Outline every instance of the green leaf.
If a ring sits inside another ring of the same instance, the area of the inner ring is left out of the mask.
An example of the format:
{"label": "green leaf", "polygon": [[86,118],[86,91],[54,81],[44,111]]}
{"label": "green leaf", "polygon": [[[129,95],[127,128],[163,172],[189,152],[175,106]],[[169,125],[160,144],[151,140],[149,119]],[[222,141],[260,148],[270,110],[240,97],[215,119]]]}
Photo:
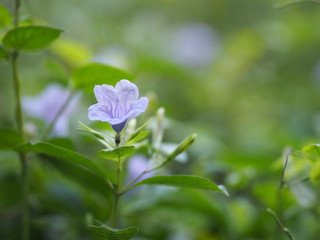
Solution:
{"label": "green leaf", "polygon": [[4,48],[2,48],[4,47],[0,45],[0,60],[3,59],[5,59],[9,57],[9,52]]}
{"label": "green leaf", "polygon": [[[139,136],[141,132],[149,125],[152,120],[151,118],[150,120],[145,123],[140,127],[138,128],[132,133],[128,139],[128,140],[127,144],[131,144],[128,142],[136,142],[140,140],[141,140],[141,135],[139,140],[134,139],[138,137],[138,134]],[[146,135],[146,133],[142,134],[145,135]]]}
{"label": "green leaf", "polygon": [[138,228],[136,227],[130,227],[122,229],[115,229],[110,227],[106,225],[97,226],[89,225],[88,228],[95,240],[128,240],[135,236],[138,231]]}
{"label": "green leaf", "polygon": [[142,131],[140,132],[132,139],[125,144],[130,145],[131,145],[140,141],[144,139],[150,135],[150,131]]}
{"label": "green leaf", "polygon": [[160,165],[153,169],[153,170],[158,169],[162,167],[167,164],[173,160],[180,154],[187,150],[194,142],[195,141],[197,136],[196,134],[192,134],[192,135],[188,137],[180,143],[176,149],[169,155],[167,157]]}
{"label": "green leaf", "polygon": [[0,29],[1,29],[9,25],[12,21],[12,17],[9,12],[4,6],[0,5]]}
{"label": "green leaf", "polygon": [[205,189],[213,191],[215,191],[226,194],[222,189],[210,180],[206,178],[198,176],[190,175],[169,175],[167,176],[157,176],[145,179],[132,186],[130,189],[137,187],[141,185],[147,185],[145,184],[152,185],[163,185],[179,187],[188,187],[201,189]]}
{"label": "green leaf", "polygon": [[56,145],[60,146],[73,151],[74,149],[74,145],[72,141],[70,140],[72,139],[61,137],[55,137],[50,139],[49,138],[48,142],[53,144]]}
{"label": "green leaf", "polygon": [[77,128],[77,130],[89,133],[96,137],[97,138],[105,141],[105,139],[103,135],[99,132],[94,130],[94,129],[91,128],[79,121],[79,126],[82,128]]}
{"label": "green leaf", "polygon": [[320,155],[320,145],[318,144],[313,144],[305,146],[302,150],[303,152],[308,154],[308,159],[312,160],[313,161],[317,161],[315,160],[319,159]]}
{"label": "green leaf", "polygon": [[118,161],[119,159],[128,158],[134,154],[134,151],[135,147],[133,146],[123,146],[111,150],[107,150],[107,149],[100,151],[100,155],[104,158],[109,160]]}
{"label": "green leaf", "polygon": [[13,149],[19,144],[23,142],[23,139],[20,134],[13,130],[9,129],[0,129],[0,149]]}
{"label": "green leaf", "polygon": [[45,47],[57,38],[58,38],[62,30],[41,26],[28,26],[24,27],[19,27],[9,31],[4,37],[2,41],[4,46],[18,50],[35,50],[40,49]]}
{"label": "green leaf", "polygon": [[38,142],[40,143],[32,144],[28,143],[26,144],[20,145],[15,149],[18,151],[27,152],[31,152],[48,155],[52,157],[58,158],[60,161],[72,164],[85,169],[89,171],[103,179],[107,178],[97,165],[94,164],[91,160],[80,154],[71,150],[46,142]]}
{"label": "green leaf", "polygon": [[132,75],[120,69],[107,65],[100,63],[89,63],[75,70],[72,75],[73,80],[76,88],[78,88],[90,93],[92,93],[94,85],[106,84],[111,85],[115,85],[119,80],[124,79],[132,80],[133,79]]}
{"label": "green leaf", "polygon": [[314,184],[319,184],[320,182],[320,163],[317,163],[311,168],[310,173],[310,178],[311,182],[316,183]]}

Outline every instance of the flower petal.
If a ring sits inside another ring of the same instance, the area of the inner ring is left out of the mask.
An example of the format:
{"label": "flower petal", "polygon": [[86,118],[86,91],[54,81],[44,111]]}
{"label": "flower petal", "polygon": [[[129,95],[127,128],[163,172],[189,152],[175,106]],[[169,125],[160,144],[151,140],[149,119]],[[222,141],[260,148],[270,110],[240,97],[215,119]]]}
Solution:
{"label": "flower petal", "polygon": [[112,114],[107,107],[103,105],[98,103],[98,104],[91,105],[88,110],[88,117],[89,119],[94,121],[94,120],[106,122],[110,123],[112,125],[119,124],[125,121],[128,118],[121,117],[123,118],[116,118],[112,116]]}
{"label": "flower petal", "polygon": [[113,119],[112,118],[110,114],[110,113],[104,105],[98,103],[98,104],[91,105],[88,110],[88,118],[91,120],[95,120],[108,122],[109,119]]}
{"label": "flower petal", "polygon": [[94,90],[95,95],[98,102],[99,103],[106,106],[112,104],[118,100],[118,98],[114,87],[110,85],[102,84],[104,85],[95,85]]}
{"label": "flower petal", "polygon": [[125,115],[128,112],[132,102],[137,101],[139,95],[139,91],[136,85],[127,80],[123,79],[116,84],[115,88],[119,99],[119,103],[121,104],[121,108],[123,109]]}
{"label": "flower petal", "polygon": [[149,101],[147,97],[141,97],[140,99],[135,102],[131,104],[130,111],[128,113],[127,117],[131,119],[136,117],[142,113],[145,112],[148,106]]}

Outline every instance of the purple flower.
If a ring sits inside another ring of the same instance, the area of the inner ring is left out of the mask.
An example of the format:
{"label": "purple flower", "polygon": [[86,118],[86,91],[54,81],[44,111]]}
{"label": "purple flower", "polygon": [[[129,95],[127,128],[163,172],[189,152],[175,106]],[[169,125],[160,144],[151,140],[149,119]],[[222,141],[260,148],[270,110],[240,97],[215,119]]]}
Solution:
{"label": "purple flower", "polygon": [[[22,102],[22,106],[24,111],[29,115],[38,118],[43,119],[46,123],[50,124],[53,120],[59,111],[66,100],[69,94],[69,90],[66,89],[57,84],[49,84],[42,93],[37,96],[33,97],[23,97]],[[68,134],[69,124],[69,120],[73,111],[79,100],[80,95],[76,95],[71,101],[68,106],[65,110],[60,116],[55,125],[53,131],[55,135],[63,136]]]}
{"label": "purple flower", "polygon": [[96,85],[94,88],[94,92],[98,103],[91,106],[89,108],[88,116],[90,120],[96,120],[110,123],[113,129],[118,133],[122,131],[126,124],[128,119],[135,118],[146,110],[148,105],[148,98],[144,97],[138,99],[139,95],[139,91],[136,85],[127,80],[122,80],[117,83],[115,87],[106,84],[100,85]]}
{"label": "purple flower", "polygon": [[[128,176],[129,180],[133,179],[143,172],[144,171],[148,169],[148,159],[143,155],[138,154],[131,157],[128,161]],[[138,179],[141,181],[147,178],[154,176],[154,172],[148,172]]]}

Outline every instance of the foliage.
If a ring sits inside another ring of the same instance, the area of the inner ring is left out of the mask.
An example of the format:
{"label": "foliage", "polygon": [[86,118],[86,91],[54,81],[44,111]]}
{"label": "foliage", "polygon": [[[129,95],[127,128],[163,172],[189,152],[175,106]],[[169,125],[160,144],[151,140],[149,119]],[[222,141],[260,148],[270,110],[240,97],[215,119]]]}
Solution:
{"label": "foliage", "polygon": [[[48,0],[12,1],[4,0],[0,6],[0,110],[0,164],[0,221],[0,239],[27,239],[21,221],[27,217],[22,210],[27,202],[30,222],[30,239],[200,239],[246,240],[253,239],[318,239],[320,161],[319,132],[319,36],[320,6],[317,1],[255,0],[180,1],[108,1]],[[120,145],[115,141],[117,137],[108,124],[99,122],[88,122],[87,108],[94,103],[93,86],[104,84],[115,85],[121,79],[133,80],[139,87],[140,93],[149,96],[149,109],[136,120],[129,121],[120,138]],[[82,97],[67,124],[69,131],[63,136],[55,136],[51,129],[63,115],[64,109],[50,122],[22,112],[23,131],[19,130],[17,98],[38,94],[53,81],[69,90],[71,99],[78,95]],[[115,214],[112,207],[117,197],[121,197]],[[129,164],[138,159],[135,170]],[[24,197],[25,189],[29,189],[28,198]],[[19,8],[15,9],[15,3],[20,2]]]}

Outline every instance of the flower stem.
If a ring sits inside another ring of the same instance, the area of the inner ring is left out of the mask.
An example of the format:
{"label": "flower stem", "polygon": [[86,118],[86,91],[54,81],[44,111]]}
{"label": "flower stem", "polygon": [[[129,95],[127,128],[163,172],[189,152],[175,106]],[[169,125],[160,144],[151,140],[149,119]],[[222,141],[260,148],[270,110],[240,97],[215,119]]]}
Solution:
{"label": "flower stem", "polygon": [[117,224],[118,212],[118,208],[119,202],[121,195],[121,180],[122,164],[120,156],[118,155],[117,167],[116,178],[116,182],[115,187],[113,192],[114,196],[114,200],[111,213],[111,219],[110,221],[111,227],[115,228]]}
{"label": "flower stem", "polygon": [[[30,232],[29,228],[30,222],[28,197],[29,193],[29,179],[28,174],[29,176],[28,161],[26,155],[23,153],[19,153],[19,158],[21,165],[21,171],[22,193],[21,191],[22,197],[22,231],[21,236],[22,240],[30,240]],[[20,83],[18,71],[17,61],[19,54],[18,50],[14,50],[11,56],[12,72],[13,86],[15,101],[15,119],[19,134],[24,138],[23,118],[21,104],[21,100]],[[19,21],[19,16],[20,0],[15,0],[14,15],[14,27],[17,28]]]}
{"label": "flower stem", "polygon": [[71,91],[70,91],[68,96],[63,104],[54,118],[45,130],[41,138],[42,140],[46,140],[50,134],[54,126],[58,120],[61,115],[65,110],[71,101],[74,96],[74,93]]}
{"label": "flower stem", "polygon": [[284,226],[280,219],[279,218],[275,213],[276,212],[272,211],[269,207],[267,210],[266,208],[267,213],[268,213],[273,217],[276,222],[280,227],[282,232],[286,235],[288,239],[292,240],[296,240],[294,236],[290,230]]}

